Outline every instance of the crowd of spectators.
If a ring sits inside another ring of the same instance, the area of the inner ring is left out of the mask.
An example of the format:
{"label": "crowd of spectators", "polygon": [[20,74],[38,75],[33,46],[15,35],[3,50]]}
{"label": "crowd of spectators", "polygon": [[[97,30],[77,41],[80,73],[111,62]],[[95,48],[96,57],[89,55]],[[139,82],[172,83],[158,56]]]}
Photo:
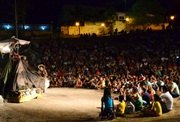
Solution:
{"label": "crowd of spectators", "polygon": [[[173,97],[177,97],[180,95],[179,91],[180,79],[180,58],[179,60],[180,52],[179,53],[180,42],[179,37],[180,31],[176,30],[153,31],[150,30],[146,31],[121,32],[118,36],[98,37],[84,37],[76,39],[65,39],[57,41],[42,41],[33,43],[30,49],[28,49],[30,53],[30,63],[36,66],[43,63],[46,67],[50,81],[50,87],[74,87],[79,88],[102,89],[106,87],[106,82],[111,88],[112,92],[120,94],[120,101],[126,100],[127,104],[131,105],[133,103],[134,107],[131,112],[127,109],[126,113],[130,113],[141,110],[143,105],[150,105],[155,99],[155,106],[158,106],[159,99],[156,94],[162,98],[166,99],[163,94],[169,95]],[[166,111],[172,110],[172,100],[170,103],[166,102],[168,108]],[[154,113],[157,116],[162,114],[160,113]]]}
{"label": "crowd of spectators", "polygon": [[44,41],[39,43],[35,42],[31,48],[30,61],[36,68],[38,64],[43,64],[46,66],[51,82],[51,86],[61,87],[63,86],[72,87],[95,88],[97,89],[105,87],[105,80],[110,80],[114,90],[114,92],[120,92],[120,87],[128,83],[142,81],[142,76],[146,81],[156,82],[163,79],[165,76],[169,76],[179,86],[179,69],[180,71],[179,46],[180,44],[178,38],[179,31],[174,32],[172,31],[160,31],[156,32],[150,31],[139,31],[127,33],[123,32],[120,36],[95,38],[91,38],[69,39],[57,41]]}

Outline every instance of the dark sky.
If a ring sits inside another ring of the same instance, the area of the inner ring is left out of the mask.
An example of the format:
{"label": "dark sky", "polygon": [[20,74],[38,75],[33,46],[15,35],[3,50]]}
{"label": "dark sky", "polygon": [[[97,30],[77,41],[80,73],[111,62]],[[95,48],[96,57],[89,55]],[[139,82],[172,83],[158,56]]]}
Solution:
{"label": "dark sky", "polygon": [[[34,21],[34,20],[39,23],[40,22],[50,22],[51,20],[57,22],[61,16],[61,11],[63,6],[68,5],[84,5],[95,6],[99,6],[101,7],[106,5],[107,3],[108,5],[108,1],[110,1],[114,2],[119,0],[36,0],[36,3],[32,2],[32,0],[31,1],[30,3],[29,1],[30,9],[29,8],[28,14],[30,15],[29,18],[30,21]],[[32,7],[34,5],[33,10],[30,10]]]}
{"label": "dark sky", "polygon": [[[126,1],[129,7],[137,0],[17,0],[18,11],[19,9],[21,15],[24,9],[25,13],[25,17],[26,16],[25,22],[28,23],[38,23],[36,24],[43,23],[49,23],[52,21],[56,22],[57,24],[59,20],[58,20],[61,16],[61,8],[65,5],[70,5],[68,4],[75,5],[81,5],[79,4],[94,6],[108,6],[106,5],[110,4],[114,5],[118,10],[121,10],[123,6],[121,2]],[[0,0],[0,23],[5,22],[13,22],[14,20],[14,1],[16,0]],[[175,13],[180,13],[180,0],[158,0],[156,1],[160,1],[163,6],[164,6],[171,12],[175,11]]]}
{"label": "dark sky", "polygon": [[[95,6],[93,5],[101,6],[101,4],[105,2],[102,2],[107,0],[91,0],[87,2],[87,0],[16,0],[17,1],[17,8],[23,10],[20,10],[20,14],[22,14],[22,11],[25,11],[26,19],[27,22],[30,23],[48,23],[51,21],[56,21],[58,17],[61,10],[62,6],[72,4],[72,5],[79,4],[83,4],[90,5]],[[12,22],[14,18],[14,0],[0,0],[0,23],[5,22]],[[24,8],[26,9],[23,9]]]}

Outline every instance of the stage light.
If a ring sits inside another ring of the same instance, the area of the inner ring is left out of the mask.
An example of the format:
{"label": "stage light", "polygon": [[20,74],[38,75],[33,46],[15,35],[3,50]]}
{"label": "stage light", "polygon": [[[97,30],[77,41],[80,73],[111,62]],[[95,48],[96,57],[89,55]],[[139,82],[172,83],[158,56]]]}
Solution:
{"label": "stage light", "polygon": [[30,28],[30,26],[29,25],[25,25],[24,28],[25,30],[29,30]]}
{"label": "stage light", "polygon": [[40,28],[42,31],[47,30],[48,27],[44,25],[43,25],[41,26],[40,27]]}
{"label": "stage light", "polygon": [[131,20],[128,18],[129,17],[125,18],[126,22],[129,22]]}
{"label": "stage light", "polygon": [[173,16],[170,16],[170,19],[173,20],[175,19],[175,16],[171,15]]}
{"label": "stage light", "polygon": [[78,28],[78,35],[80,35],[80,24],[81,23],[77,22],[76,21],[75,26],[79,27]]}
{"label": "stage light", "polygon": [[75,23],[76,26],[80,26],[80,23],[78,22]]}
{"label": "stage light", "polygon": [[32,27],[29,25],[21,25],[20,28],[26,30],[30,30]]}
{"label": "stage light", "polygon": [[105,27],[105,23],[101,23],[101,26],[104,27]]}
{"label": "stage light", "polygon": [[4,29],[9,30],[13,28],[12,25],[8,24],[4,24],[3,27]]}

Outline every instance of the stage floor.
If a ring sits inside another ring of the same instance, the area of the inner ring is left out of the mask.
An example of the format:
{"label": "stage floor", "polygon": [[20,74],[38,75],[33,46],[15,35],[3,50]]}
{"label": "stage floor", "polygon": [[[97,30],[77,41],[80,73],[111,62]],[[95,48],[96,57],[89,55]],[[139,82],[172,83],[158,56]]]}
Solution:
{"label": "stage floor", "polygon": [[49,88],[45,94],[41,97],[24,103],[4,103],[0,105],[0,121],[3,122],[32,122],[37,121],[39,122],[44,121],[49,122],[68,121],[94,121],[98,120],[98,116],[100,111],[101,101],[100,101],[104,91],[100,90],[81,89],[71,88]]}
{"label": "stage floor", "polygon": [[[90,121],[94,122],[95,121],[99,121],[99,115],[101,103],[101,98],[103,94],[103,90],[78,89],[74,88],[49,88],[45,94],[44,93],[42,97],[23,103],[0,103],[0,122],[60,122],[81,121]],[[174,102],[174,106],[172,111],[166,114],[164,114],[160,117],[139,117],[132,115],[115,119],[115,120],[112,121],[123,122],[161,122],[161,121],[166,122],[179,122],[180,120],[180,98],[176,98]],[[116,105],[118,101],[115,101]]]}

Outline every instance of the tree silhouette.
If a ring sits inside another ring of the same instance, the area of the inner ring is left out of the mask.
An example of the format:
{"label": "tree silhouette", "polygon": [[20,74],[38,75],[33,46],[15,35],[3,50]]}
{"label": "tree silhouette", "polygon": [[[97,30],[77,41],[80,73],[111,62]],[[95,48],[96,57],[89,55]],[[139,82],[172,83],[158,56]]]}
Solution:
{"label": "tree silhouette", "polygon": [[165,21],[165,17],[166,11],[162,6],[161,7],[157,0],[137,0],[136,2],[128,12],[127,15],[133,18],[134,19],[133,24],[139,25],[156,24],[161,23]]}
{"label": "tree silhouette", "polygon": [[63,12],[62,13],[63,17],[62,15],[62,21],[66,22],[69,21],[73,22],[74,21],[95,21],[93,22],[97,21],[101,21],[112,20],[115,14],[115,9],[112,7],[107,7],[109,6],[103,7],[97,7],[81,5],[77,5],[73,6],[74,5],[70,6],[71,5],[67,6],[64,6]]}

